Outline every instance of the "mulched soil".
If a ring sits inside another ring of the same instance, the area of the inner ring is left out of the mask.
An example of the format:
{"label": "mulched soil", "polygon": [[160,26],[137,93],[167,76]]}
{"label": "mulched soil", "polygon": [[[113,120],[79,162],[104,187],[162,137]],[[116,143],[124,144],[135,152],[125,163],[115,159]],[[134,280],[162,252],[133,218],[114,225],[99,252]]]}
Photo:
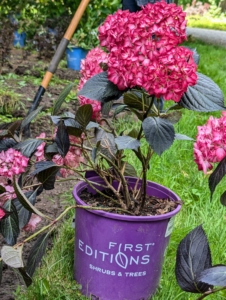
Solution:
{"label": "mulched soil", "polygon": [[[31,82],[23,86],[18,85],[18,81],[23,81],[23,76],[28,74],[42,79],[40,72],[36,67],[46,69],[49,63],[45,61],[40,62],[36,54],[32,54],[26,57],[23,57],[24,51],[20,49],[12,49],[10,60],[10,64],[4,66],[2,70],[2,75],[12,73],[22,76],[17,80],[6,81],[12,88],[13,91],[21,95],[19,100],[26,106],[14,112],[14,117],[25,117],[35,95],[39,87]],[[37,199],[36,207],[43,213],[54,219],[64,210],[64,193],[70,191],[75,183],[75,182],[69,181],[62,184],[56,184],[54,190],[43,192]],[[18,274],[14,272],[11,268],[4,265],[2,281],[0,288],[0,300],[14,300],[13,293],[19,284],[24,284],[23,281]],[[44,111],[52,106],[53,102],[58,96],[65,86],[65,82],[63,85],[49,86],[44,96],[40,105],[42,105]],[[38,121],[31,125],[31,133],[34,137],[38,135],[43,131],[46,132],[49,127],[49,121],[48,117],[41,117]],[[79,72],[68,69],[58,69],[54,76],[71,81],[81,78]],[[64,104],[64,110],[76,111],[77,108],[76,101],[72,101],[68,104]],[[32,246],[35,241],[32,242],[25,245],[23,251],[24,256],[23,257],[25,262]],[[18,242],[23,240],[27,235],[23,231],[18,239]],[[4,242],[1,236],[0,237],[0,249]],[[50,239],[48,246],[49,249],[53,243]],[[45,224],[43,220],[38,227],[42,227]],[[0,117],[0,124],[1,122],[1,115]]]}
{"label": "mulched soil", "polygon": [[[143,208],[140,212],[140,203],[142,202],[135,199],[132,202],[131,208],[129,209],[130,215],[135,215],[148,216],[152,215],[153,216],[165,214],[175,210],[179,203],[176,202],[169,199],[163,199],[152,196],[146,196],[145,203]],[[111,212],[125,215],[125,212],[120,210],[120,205],[116,205],[112,203],[106,198],[101,194],[93,194],[85,190],[78,196],[86,203],[90,206],[94,207],[103,208],[112,208]],[[117,201],[116,197],[111,190],[103,190],[102,192],[106,195]],[[123,195],[121,195],[121,199],[123,199]],[[133,200],[132,193],[131,195],[130,195]]]}

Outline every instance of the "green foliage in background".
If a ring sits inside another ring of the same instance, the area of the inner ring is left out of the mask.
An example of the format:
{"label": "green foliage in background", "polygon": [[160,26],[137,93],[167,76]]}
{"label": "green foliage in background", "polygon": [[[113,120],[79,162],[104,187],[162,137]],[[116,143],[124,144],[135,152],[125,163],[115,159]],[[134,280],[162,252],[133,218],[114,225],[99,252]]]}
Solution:
{"label": "green foliage in background", "polygon": [[223,18],[218,18],[214,19],[207,16],[188,16],[187,18],[188,22],[187,25],[188,27],[212,29],[217,30],[221,30],[225,31],[226,29],[226,18],[222,19]]}

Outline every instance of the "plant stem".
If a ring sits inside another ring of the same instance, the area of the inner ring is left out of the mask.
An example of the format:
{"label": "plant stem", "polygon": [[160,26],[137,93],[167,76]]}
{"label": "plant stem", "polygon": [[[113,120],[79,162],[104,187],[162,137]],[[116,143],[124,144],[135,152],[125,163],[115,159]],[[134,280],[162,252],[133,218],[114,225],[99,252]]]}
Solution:
{"label": "plant stem", "polygon": [[33,234],[27,238],[22,242],[18,243],[13,246],[15,249],[22,245],[31,240],[41,233],[45,231],[53,226],[63,217],[72,209],[75,208],[75,209],[78,208],[89,210],[109,211],[110,211],[114,210],[119,211],[132,215],[134,215],[134,214],[123,209],[114,207],[107,208],[87,206],[79,205],[76,204],[67,208],[54,220],[49,224],[43,227],[38,231]]}
{"label": "plant stem", "polygon": [[212,290],[208,291],[203,294],[198,298],[197,299],[197,300],[201,300],[208,296],[209,295],[216,293],[219,291],[224,290],[226,289],[226,286],[223,287],[222,287]]}

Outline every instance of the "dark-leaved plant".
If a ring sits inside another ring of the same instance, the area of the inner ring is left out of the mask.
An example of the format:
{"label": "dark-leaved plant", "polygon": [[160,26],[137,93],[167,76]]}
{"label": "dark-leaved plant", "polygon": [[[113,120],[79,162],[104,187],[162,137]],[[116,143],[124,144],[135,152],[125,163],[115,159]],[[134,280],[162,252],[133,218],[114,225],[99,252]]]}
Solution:
{"label": "dark-leaved plant", "polygon": [[[81,207],[77,205],[68,208],[54,221],[35,207],[36,196],[46,190],[53,190],[58,178],[73,175],[87,182],[96,191],[96,185],[86,177],[86,171],[91,169],[101,178],[111,193],[104,193],[110,207],[102,209],[138,216],[142,215],[146,197],[147,174],[153,154],[160,155],[172,145],[175,139],[192,140],[187,136],[176,133],[173,125],[179,121],[182,115],[182,108],[200,112],[207,112],[225,109],[223,95],[219,87],[208,77],[196,72],[199,57],[196,51],[178,45],[186,39],[186,26],[185,15],[178,6],[159,1],[155,4],[149,4],[136,13],[120,10],[113,15],[108,16],[104,23],[99,28],[100,45],[107,50],[95,49],[82,64],[82,77],[79,87],[79,99],[81,106],[74,112],[59,113],[62,104],[72,87],[70,84],[62,93],[52,107],[51,118],[53,126],[52,134],[42,132],[40,136],[27,139],[23,137],[23,129],[41,112],[41,107],[32,112],[23,120],[8,125],[3,125],[0,134],[0,231],[8,245],[1,248],[1,261],[19,270],[28,286],[31,282],[31,278],[43,255],[48,236],[68,210]],[[21,229],[34,229],[40,218],[45,218],[50,223],[18,244],[17,239]],[[126,131],[117,130],[117,117],[121,114],[133,115],[136,121],[133,127]],[[22,257],[22,246],[38,234],[42,234],[32,249],[25,268]],[[143,179],[141,187],[131,191],[126,180],[126,175]],[[127,160],[125,149],[133,152],[140,163],[140,168],[138,172]],[[162,107],[162,101],[172,100],[176,102],[165,111]],[[87,205],[84,209],[100,209]],[[113,181],[117,181],[119,188],[114,188]]]}
{"label": "dark-leaved plant", "polygon": [[[205,233],[201,225],[190,232],[180,243],[177,250],[176,267],[175,269],[177,281],[182,290],[187,291],[185,292],[203,294],[196,299],[199,300],[206,298],[208,295],[212,295],[222,290],[226,289],[226,265],[213,265],[211,255],[209,244]],[[215,289],[214,286],[218,286]]]}

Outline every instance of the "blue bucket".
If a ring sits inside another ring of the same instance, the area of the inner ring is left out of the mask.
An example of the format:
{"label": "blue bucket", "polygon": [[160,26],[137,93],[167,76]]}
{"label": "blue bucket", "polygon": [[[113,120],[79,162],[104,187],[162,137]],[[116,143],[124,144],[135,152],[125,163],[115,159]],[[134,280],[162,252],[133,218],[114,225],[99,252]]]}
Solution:
{"label": "blue bucket", "polygon": [[71,47],[66,49],[67,67],[73,70],[74,70],[80,71],[80,68],[81,60],[85,58],[88,52],[88,51],[82,48],[78,47]]}
{"label": "blue bucket", "polygon": [[25,43],[26,36],[25,32],[20,33],[16,31],[14,31],[14,35],[13,46],[20,47],[24,47]]}

